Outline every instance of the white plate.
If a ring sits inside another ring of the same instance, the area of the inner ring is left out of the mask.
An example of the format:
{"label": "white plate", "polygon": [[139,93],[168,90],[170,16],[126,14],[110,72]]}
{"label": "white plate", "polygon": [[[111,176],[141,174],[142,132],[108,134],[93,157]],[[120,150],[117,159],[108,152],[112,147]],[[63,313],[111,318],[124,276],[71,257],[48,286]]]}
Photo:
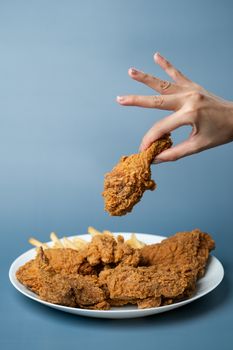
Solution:
{"label": "white plate", "polygon": [[[35,249],[31,249],[17,258],[12,264],[9,271],[9,278],[14,287],[20,292],[26,296],[38,302],[48,306],[62,311],[84,316],[102,318],[131,318],[142,317],[168,311],[180,307],[193,301],[205,295],[210,292],[218,286],[222,280],[224,275],[224,270],[222,265],[216,257],[210,256],[205,275],[197,281],[197,288],[195,294],[189,299],[169,305],[159,307],[140,309],[133,305],[131,306],[114,307],[110,310],[92,310],[68,307],[54,304],[41,300],[37,295],[29,290],[17,280],[15,275],[18,268],[36,256]],[[154,235],[137,233],[136,235],[138,239],[148,244],[157,243],[166,237]],[[130,237],[131,233],[120,233],[114,233],[114,235],[122,234],[126,240]],[[89,234],[78,236],[90,242],[91,237]],[[51,242],[48,243],[50,246]],[[70,238],[75,236],[71,236]]]}

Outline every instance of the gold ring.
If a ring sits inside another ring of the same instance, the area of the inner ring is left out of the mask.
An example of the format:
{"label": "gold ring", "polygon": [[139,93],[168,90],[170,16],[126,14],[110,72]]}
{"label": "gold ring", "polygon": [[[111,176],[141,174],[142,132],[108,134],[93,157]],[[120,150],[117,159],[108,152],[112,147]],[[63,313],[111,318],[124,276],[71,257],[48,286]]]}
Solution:
{"label": "gold ring", "polygon": [[162,80],[160,82],[160,86],[162,90],[166,90],[167,89],[171,86],[171,82]]}
{"label": "gold ring", "polygon": [[164,101],[163,96],[159,95],[154,95],[153,98],[154,103],[155,107],[161,106],[163,102]]}

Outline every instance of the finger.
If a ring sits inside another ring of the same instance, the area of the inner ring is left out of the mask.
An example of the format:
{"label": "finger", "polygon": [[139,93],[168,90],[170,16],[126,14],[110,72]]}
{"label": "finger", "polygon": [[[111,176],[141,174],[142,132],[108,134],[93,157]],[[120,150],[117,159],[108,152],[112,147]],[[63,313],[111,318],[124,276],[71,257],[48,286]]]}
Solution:
{"label": "finger", "polygon": [[196,149],[195,146],[192,142],[192,141],[188,139],[188,140],[185,141],[176,146],[173,147],[162,152],[157,156],[153,162],[153,163],[157,164],[163,162],[171,161],[175,161],[186,156],[196,153]]}
{"label": "finger", "polygon": [[178,111],[169,116],[159,121],[153,125],[151,129],[147,132],[143,138],[142,142],[139,149],[142,151],[146,150],[154,141],[160,138],[165,134],[169,133],[174,130],[184,125],[188,125],[191,123],[190,122],[187,118],[185,113],[181,110]]}
{"label": "finger", "polygon": [[177,93],[183,91],[182,87],[176,84],[172,83],[168,81],[162,80],[151,75],[145,73],[134,68],[130,68],[128,72],[131,78],[144,84],[162,94],[170,94]]}
{"label": "finger", "polygon": [[190,82],[190,80],[186,77],[178,70],[168,61],[162,56],[158,53],[157,52],[154,56],[154,59],[155,61],[175,82],[182,84]]}
{"label": "finger", "polygon": [[128,106],[136,106],[148,108],[155,108],[165,110],[176,110],[180,108],[183,104],[183,99],[181,94],[174,94],[172,95],[166,95],[142,96],[138,95],[118,96],[117,99],[117,103],[118,101],[121,105]]}

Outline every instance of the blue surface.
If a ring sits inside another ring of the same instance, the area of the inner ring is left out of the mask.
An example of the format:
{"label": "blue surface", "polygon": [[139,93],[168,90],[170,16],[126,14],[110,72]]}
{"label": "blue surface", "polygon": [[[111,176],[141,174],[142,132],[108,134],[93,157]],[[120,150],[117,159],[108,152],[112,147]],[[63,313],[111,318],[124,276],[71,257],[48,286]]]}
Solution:
{"label": "blue surface", "polygon": [[[230,349],[233,342],[233,299],[232,295],[233,275],[233,217],[232,213],[233,143],[173,163],[154,166],[153,175],[159,185],[156,192],[146,193],[142,202],[136,206],[132,214],[119,218],[112,218],[103,212],[102,190],[104,173],[112,168],[122,154],[136,152],[145,131],[167,112],[120,107],[115,102],[115,95],[131,92],[149,94],[150,90],[128,78],[127,69],[131,66],[165,77],[161,71],[153,62],[152,55],[157,49],[188,75],[211,91],[228,99],[233,99],[232,83],[233,79],[232,60],[233,5],[231,1],[122,1],[44,1],[16,1],[0,0],[0,153],[0,220],[1,226],[0,257],[1,294],[0,303],[0,344],[2,349],[63,349],[67,348],[90,349],[198,349]],[[84,234],[89,224],[103,230],[145,232],[167,235],[197,227],[212,234],[217,246],[215,254],[223,263],[226,275],[221,285],[209,295],[187,306],[168,313],[142,319],[113,321],[83,318],[52,310],[25,298],[15,291],[8,281],[8,270],[12,261],[30,247],[26,240],[32,235],[46,241],[52,229],[60,235]],[[176,141],[183,139],[188,131],[185,127],[172,135]]]}

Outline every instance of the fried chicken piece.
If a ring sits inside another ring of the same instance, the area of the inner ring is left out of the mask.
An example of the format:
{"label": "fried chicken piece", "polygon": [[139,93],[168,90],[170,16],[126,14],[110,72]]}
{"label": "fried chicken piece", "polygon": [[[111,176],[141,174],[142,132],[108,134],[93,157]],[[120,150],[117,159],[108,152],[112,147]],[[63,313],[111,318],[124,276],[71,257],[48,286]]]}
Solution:
{"label": "fried chicken piece", "polygon": [[40,276],[39,272],[39,268],[36,259],[34,259],[29,261],[19,268],[16,273],[16,278],[17,276],[18,281],[31,290],[35,293],[37,293],[41,286]]}
{"label": "fried chicken piece", "polygon": [[176,270],[191,271],[196,274],[197,278],[198,278],[204,275],[205,267],[209,256],[209,252],[215,247],[215,243],[209,234],[205,233],[198,229],[196,229],[190,232],[184,232],[176,233],[175,235],[163,240],[161,243],[144,246],[140,251],[141,255],[141,265],[155,265],[160,267],[165,266],[176,266]]}
{"label": "fried chicken piece", "polygon": [[93,276],[73,274],[67,275],[56,273],[54,269],[50,264],[49,260],[42,248],[40,248],[37,258],[41,284],[38,293],[39,297],[44,300],[53,303],[73,307],[79,307],[102,308],[106,309],[109,306],[106,301],[106,297],[104,289],[101,289],[99,285],[97,276]]}
{"label": "fried chicken piece", "polygon": [[214,240],[207,234],[197,229],[190,232],[182,232],[162,241],[161,243],[149,245],[144,247],[140,250],[141,256],[141,264],[148,265],[141,267],[122,266],[118,265],[115,269],[111,269],[101,272],[99,278],[101,283],[107,286],[110,294],[110,305],[125,305],[126,303],[137,304],[139,308],[152,307],[166,305],[192,296],[196,287],[196,280],[203,275],[210,251],[214,248]]}
{"label": "fried chicken piece", "polygon": [[157,307],[161,306],[162,299],[160,298],[162,297],[150,297],[140,300],[139,298],[137,301],[138,308],[141,309],[148,308]]}
{"label": "fried chicken piece", "polygon": [[37,292],[37,293],[41,299],[52,303],[67,306],[74,307],[77,305],[74,292],[70,282],[70,279],[65,277],[61,274],[56,273],[55,269],[50,265],[49,260],[44,251],[42,247],[41,247],[37,256],[36,261],[38,268],[38,275],[40,282],[40,287]]}
{"label": "fried chicken piece", "polygon": [[83,274],[81,275],[95,274],[95,271],[86,259],[84,250],[77,251],[73,249],[67,248],[58,248],[56,249],[46,249],[44,252],[49,261],[51,265],[57,273],[71,274],[76,273]]}
{"label": "fried chicken piece", "polygon": [[139,308],[155,307],[163,305],[167,305],[191,296],[195,290],[197,278],[203,276],[210,251],[214,248],[214,242],[210,235],[196,229],[190,232],[181,232],[156,244],[146,246],[141,249],[134,249],[124,242],[124,237],[118,236],[116,240],[113,236],[106,234],[96,235],[84,250],[78,251],[69,248],[45,249],[40,248],[36,258],[28,262],[17,271],[16,275],[19,281],[34,292],[38,294],[41,299],[57,304],[73,307],[107,310],[112,306],[117,306],[129,304],[137,304]]}
{"label": "fried chicken piece", "polygon": [[159,296],[158,298],[154,297],[147,297],[149,298],[141,299],[130,299],[130,301],[126,299],[127,300],[117,299],[109,299],[108,301],[110,305],[114,307],[118,307],[123,306],[129,304],[135,304],[139,307],[137,308],[148,308],[161,306],[161,299]]}
{"label": "fried chicken piece", "polygon": [[150,166],[155,157],[164,150],[172,146],[170,135],[166,135],[153,143],[147,150],[140,153],[122,157],[117,165],[113,169],[113,170],[105,175],[103,196],[105,201],[105,209],[111,216],[122,216],[131,211],[134,205],[138,203],[146,190],[153,190],[157,187],[155,183],[151,178],[151,173]]}
{"label": "fried chicken piece", "polygon": [[99,310],[108,310],[110,309],[110,305],[108,301],[106,300],[101,302],[100,302],[96,304],[86,306],[86,305],[82,307],[86,309]]}
{"label": "fried chicken piece", "polygon": [[[49,261],[51,266],[55,272],[63,275],[78,274],[84,275],[95,274],[97,273],[95,269],[88,263],[85,256],[81,250],[81,252],[68,248],[59,248],[55,249],[48,249],[44,250],[44,255]],[[41,276],[39,267],[38,262],[40,255],[38,254],[36,258],[31,260],[19,268],[16,274],[17,279],[24,285],[26,286],[34,292],[37,293],[41,285]]]}
{"label": "fried chicken piece", "polygon": [[110,299],[124,303],[137,304],[139,308],[142,308],[156,306],[160,306],[162,302],[162,298],[167,298],[174,299],[179,298],[184,295],[186,289],[192,286],[194,291],[195,281],[195,276],[190,274],[188,275],[184,273],[176,271],[175,269],[163,269],[159,270],[156,266],[145,267],[119,266],[114,269],[103,271],[100,273],[99,280],[101,284],[106,284],[110,294]]}
{"label": "fried chicken piece", "polygon": [[[140,259],[140,255],[139,251],[132,248],[124,242],[124,238],[122,236],[118,236],[116,241],[114,237],[105,234],[95,236],[85,249],[78,251],[68,248],[46,249],[43,251],[44,257],[48,259],[50,267],[53,269],[56,274],[67,276],[74,275],[98,275],[100,271],[105,268],[112,268],[118,264],[136,266],[139,264]],[[28,262],[19,268],[16,274],[17,279],[24,285],[37,294],[41,286],[41,270],[39,267],[39,261],[41,260],[41,256],[39,253],[36,258]]]}
{"label": "fried chicken piece", "polygon": [[139,251],[134,249],[124,242],[124,238],[119,235],[116,240],[114,237],[107,234],[100,234],[102,235],[97,235],[92,238],[92,240],[88,246],[83,252],[88,262],[91,266],[95,266],[99,264],[104,265],[114,264],[115,265],[119,264],[126,265],[137,266],[140,260],[140,255]]}

